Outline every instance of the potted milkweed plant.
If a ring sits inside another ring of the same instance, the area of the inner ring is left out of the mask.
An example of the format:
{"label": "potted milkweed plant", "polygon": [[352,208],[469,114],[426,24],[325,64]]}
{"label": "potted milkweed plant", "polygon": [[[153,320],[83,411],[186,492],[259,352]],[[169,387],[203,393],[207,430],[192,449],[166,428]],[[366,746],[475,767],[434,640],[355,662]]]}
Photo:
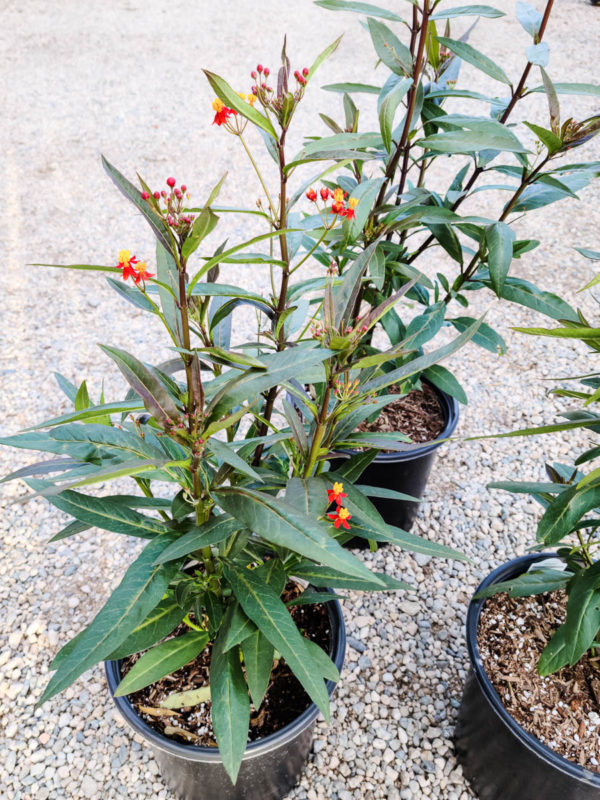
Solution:
{"label": "potted milkweed plant", "polygon": [[[599,727],[600,723],[600,564],[598,557],[600,519],[600,469],[596,466],[599,450],[595,444],[580,453],[573,464],[546,464],[547,481],[505,481],[493,483],[490,487],[531,495],[545,509],[538,524],[535,551],[499,567],[482,582],[468,608],[467,637],[471,666],[462,701],[456,735],[457,755],[479,798],[513,800],[522,797],[525,785],[529,797],[595,799],[600,791]],[[511,435],[532,435],[549,431],[600,430],[600,415],[591,407],[599,398],[600,375],[592,372],[584,378],[580,388],[556,388],[554,394],[584,400],[584,407],[563,413],[567,420],[544,428],[520,430]],[[583,340],[593,353],[600,350],[600,333],[581,314],[578,322],[563,321],[562,327],[516,329],[530,334]],[[580,252],[591,258],[600,259],[599,253],[581,247]],[[588,286],[598,284],[597,277]]]}
{"label": "potted milkweed plant", "polygon": [[[514,224],[522,215],[568,197],[573,197],[599,174],[598,162],[558,164],[563,154],[585,143],[600,130],[597,115],[581,121],[560,117],[558,94],[598,95],[597,85],[552,82],[546,71],[550,52],[544,37],[554,3],[548,0],[541,11],[526,3],[517,2],[517,19],[529,38],[520,74],[513,74],[467,41],[478,18],[499,19],[505,13],[488,5],[459,5],[448,0],[417,0],[399,10],[345,0],[315,0],[325,10],[359,13],[372,45],[377,68],[368,80],[327,84],[323,88],[340,96],[340,113],[320,114],[328,134],[310,136],[291,164],[334,162],[341,170],[334,185],[358,203],[352,216],[328,238],[327,247],[313,254],[326,266],[332,258],[342,274],[357,253],[378,242],[354,307],[358,317],[361,306],[375,307],[414,279],[406,297],[420,310],[415,314],[408,304],[382,318],[375,339],[371,328],[363,340],[365,354],[376,354],[381,340],[393,347],[409,341],[411,350],[385,366],[391,371],[419,355],[424,346],[449,327],[461,332],[474,323],[467,310],[473,291],[490,290],[500,299],[535,309],[554,319],[577,320],[576,311],[562,299],[511,273],[512,263],[539,246],[539,240],[519,238]],[[407,380],[398,380],[393,387],[399,400],[361,423],[360,429],[391,435],[396,431],[409,435],[411,443],[396,435],[396,448],[381,449],[363,477],[371,484],[422,497],[438,446],[456,430],[460,403],[467,403],[466,393],[448,368],[435,364]],[[380,497],[373,501],[388,522],[408,530],[418,510],[416,502]],[[496,355],[507,347],[498,332],[483,322],[472,342]],[[528,99],[542,92],[548,97],[549,118],[514,124],[515,109],[529,121]],[[462,62],[484,74],[491,88],[487,94],[465,82],[461,75]],[[378,127],[364,130],[363,98],[377,100]],[[482,216],[476,203],[482,191],[500,201],[497,216]],[[445,108],[457,99],[470,110],[460,114]],[[305,240],[312,246],[316,236],[307,229]],[[442,190],[439,179],[448,171],[450,175]],[[325,177],[325,187],[335,188]]]}
{"label": "potted milkweed plant", "polygon": [[[147,220],[157,240],[155,267],[123,248],[114,266],[75,264],[66,268],[108,272],[108,282],[124,299],[160,320],[174,357],[155,366],[120,348],[102,344],[102,351],[116,365],[130,388],[122,401],[92,403],[85,381],[78,388],[61,375],[59,382],[75,409],[3,440],[2,444],[54,454],[55,458],[20,469],[8,478],[23,478],[31,490],[74,518],[54,539],[76,536],[91,527],[139,538],[146,542],[107,601],[85,629],[59,650],[50,667],[54,671],[39,702],[50,700],[103,660],[110,690],[127,721],[154,750],[164,778],[180,798],[282,798],[297,779],[310,747],[314,722],[319,712],[329,719],[329,700],[344,660],[344,628],[337,590],[396,590],[410,588],[398,578],[373,572],[341,545],[351,536],[391,541],[418,552],[461,558],[455,551],[387,525],[369,498],[373,488],[357,482],[381,441],[352,433],[366,410],[386,404],[384,390],[398,375],[381,370],[387,356],[369,357],[360,353],[361,340],[411,287],[409,283],[356,321],[352,311],[376,244],[359,254],[341,277],[330,270],[322,280],[322,297],[311,310],[290,279],[308,258],[296,248],[304,230],[290,219],[286,180],[268,200],[269,233],[204,255],[204,240],[218,225],[220,180],[202,207],[190,205],[188,188],[170,177],[159,191],[140,180],[139,189],[104,159],[109,177]],[[283,159],[285,134],[311,76],[330,48],[311,69],[297,73],[294,91],[285,48],[277,93],[233,94],[211,74],[221,96],[214,102],[214,122],[241,137],[249,121],[266,131],[271,149]],[[268,297],[219,280],[219,270],[236,263],[265,263],[282,274]],[[451,354],[477,332],[477,322],[450,343],[399,368],[406,379]],[[333,192],[333,204],[323,212],[318,240],[324,243],[358,206]],[[260,312],[255,339],[231,343],[231,314],[244,303]],[[88,494],[86,490],[115,479],[130,479],[138,490],[133,494]],[[359,453],[332,472],[329,455],[348,443],[362,445]],[[265,240],[278,241],[283,258],[258,256],[248,249]],[[297,385],[320,386],[316,398],[308,397]],[[302,416],[285,396],[298,400]]]}

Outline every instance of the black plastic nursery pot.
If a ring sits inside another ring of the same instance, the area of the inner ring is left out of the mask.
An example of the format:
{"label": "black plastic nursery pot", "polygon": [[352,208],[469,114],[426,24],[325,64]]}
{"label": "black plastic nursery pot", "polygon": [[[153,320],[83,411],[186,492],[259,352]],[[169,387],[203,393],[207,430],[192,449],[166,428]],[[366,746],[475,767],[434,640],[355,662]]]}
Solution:
{"label": "black plastic nursery pot", "polygon": [[[471,666],[464,690],[455,736],[456,755],[465,775],[479,800],[600,800],[600,775],[562,757],[518,725],[505,708],[484,670],[477,644],[477,634],[480,614],[485,600],[472,599],[468,610],[466,630],[468,650]],[[496,569],[478,587],[477,592],[494,583],[508,580],[524,572],[533,564],[555,556],[551,554],[535,554],[518,558]]]}
{"label": "black plastic nursery pot", "polygon": [[[129,725],[144,738],[155,756],[163,779],[180,800],[281,800],[298,781],[311,749],[315,722],[320,711],[313,703],[293,722],[276,732],[259,740],[249,743],[246,749],[235,787],[224,770],[217,748],[184,744],[164,736],[145,723],[135,710],[127,697],[114,697],[114,692],[121,679],[119,661],[106,661],[105,667],[109,688],[119,710]],[[338,600],[326,602],[330,626],[330,656],[340,671],[344,661],[346,638],[342,611]],[[326,681],[327,689],[331,697],[336,685],[333,681]]]}
{"label": "black plastic nursery pot", "polygon": [[[406,444],[405,448],[399,451],[379,453],[360,476],[359,484],[398,491],[419,499],[423,497],[438,448],[454,433],[459,419],[459,404],[457,400],[436,387],[428,381],[421,379],[434,389],[444,415],[445,427],[434,442],[419,444]],[[411,527],[418,512],[419,503],[410,501],[396,500],[372,497],[372,501],[384,519],[386,523],[408,531]],[[355,455],[357,451],[344,451],[341,458],[331,460],[331,469],[335,470],[343,464],[343,460]],[[352,547],[362,540],[357,540],[352,540]]]}

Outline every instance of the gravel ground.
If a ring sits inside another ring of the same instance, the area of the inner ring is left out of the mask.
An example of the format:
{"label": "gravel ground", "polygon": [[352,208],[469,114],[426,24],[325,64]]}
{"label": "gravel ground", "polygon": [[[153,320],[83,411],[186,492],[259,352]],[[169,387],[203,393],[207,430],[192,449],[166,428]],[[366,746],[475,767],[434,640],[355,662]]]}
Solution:
{"label": "gravel ground", "polygon": [[[4,0],[1,4],[0,49],[3,70],[0,142],[4,204],[1,227],[3,318],[0,360],[2,433],[12,432],[64,410],[50,373],[57,368],[75,382],[85,377],[95,397],[106,372],[106,396],[121,396],[120,380],[95,347],[99,339],[153,359],[161,348],[146,318],[116,297],[99,276],[26,267],[31,261],[111,263],[121,246],[148,257],[152,246],[147,227],[119,197],[101,171],[98,154],[102,152],[129,175],[139,170],[154,187],[174,173],[200,201],[227,168],[229,176],[222,198],[227,204],[252,203],[257,192],[252,174],[233,140],[210,125],[212,97],[199,69],[205,65],[247,91],[248,72],[259,61],[275,68],[282,32],[288,31],[293,68],[304,66],[343,29],[347,34],[319,83],[365,79],[375,60],[356,16],[329,14],[305,0],[291,5],[274,0],[186,3],[131,0],[89,3]],[[530,501],[485,490],[490,479],[541,476],[543,460],[566,460],[584,436],[453,444],[442,450],[416,526],[420,533],[465,550],[474,565],[437,561],[391,549],[364,556],[377,567],[415,583],[417,595],[351,595],[344,605],[350,638],[345,671],[334,701],[331,727],[319,726],[312,760],[291,800],[410,800],[423,797],[463,800],[472,797],[452,754],[452,732],[467,663],[463,627],[468,598],[479,579],[493,567],[530,545],[538,512]],[[97,531],[49,547],[44,543],[64,525],[63,515],[37,500],[26,506],[10,503],[24,491],[11,483],[2,494],[4,558],[0,561],[2,625],[0,697],[0,796],[8,799],[169,798],[152,757],[113,711],[100,666],[40,710],[33,707],[48,677],[48,665],[59,644],[77,632],[101,605],[140,543]],[[533,339],[510,332],[510,325],[541,322],[526,309],[502,307],[488,294],[475,304],[508,339],[510,351],[500,358],[469,345],[452,365],[471,398],[458,430],[465,435],[553,421],[560,404],[544,396],[547,377],[589,371],[590,365],[581,346]],[[590,265],[571,250],[574,245],[598,248],[599,186],[586,190],[580,203],[570,199],[518,222],[519,236],[536,236],[544,245],[515,264],[517,272],[570,299],[591,276]],[[553,79],[590,82],[598,54],[593,34],[600,12],[584,0],[561,0],[548,28]],[[513,18],[513,0],[496,0],[510,16],[495,23],[483,19],[470,40],[476,47],[493,40],[495,59],[517,76],[527,38]],[[337,99],[316,89],[305,100],[303,132],[324,131],[316,112],[331,111]],[[253,288],[266,287],[267,276],[253,267],[222,277]],[[590,98],[564,97],[563,107],[580,119],[596,110]],[[27,463],[27,454],[4,451],[1,473]],[[249,233],[239,221],[224,226],[232,241]],[[484,192],[474,207],[483,214],[494,210]],[[585,150],[587,158],[600,158],[600,139]],[[595,315],[593,298],[580,297],[584,309]],[[476,88],[486,89],[486,76],[474,75]],[[537,95],[528,107],[543,108],[544,98]],[[440,256],[432,255],[427,268],[438,269]]]}

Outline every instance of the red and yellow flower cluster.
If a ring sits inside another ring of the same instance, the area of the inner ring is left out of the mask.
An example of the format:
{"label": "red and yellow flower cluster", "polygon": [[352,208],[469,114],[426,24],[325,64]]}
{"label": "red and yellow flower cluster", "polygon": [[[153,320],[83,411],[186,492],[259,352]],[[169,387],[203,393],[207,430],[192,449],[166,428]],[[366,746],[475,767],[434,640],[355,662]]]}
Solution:
{"label": "red and yellow flower cluster", "polygon": [[123,281],[131,277],[137,285],[149,278],[154,277],[154,274],[148,272],[146,262],[139,262],[135,255],[130,255],[130,250],[120,250],[118,258],[118,263],[115,268],[122,270]]}
{"label": "red and yellow flower cluster", "polygon": [[[227,123],[230,117],[237,116],[238,112],[235,110],[226,106],[220,98],[215,98],[212,104],[212,108],[216,112],[214,117],[213,124],[220,126]],[[257,99],[256,95],[252,93],[245,95],[242,93],[238,93],[241,100],[246,102],[251,106],[253,106]]]}
{"label": "red and yellow flower cluster", "polygon": [[328,517],[333,523],[335,528],[339,529],[341,525],[344,529],[349,530],[350,526],[348,523],[352,516],[346,507],[342,507],[343,499],[348,495],[343,491],[344,487],[341,482],[335,482],[332,489],[327,490],[328,499],[329,503],[336,502],[336,507],[334,511],[328,513]]}
{"label": "red and yellow flower cluster", "polygon": [[[322,187],[319,192],[320,199],[325,203],[330,199],[333,201],[330,209],[330,213],[349,219],[355,218],[355,209],[358,203],[358,198],[350,197],[346,203],[347,193],[340,188],[332,190],[326,187]],[[317,191],[312,187],[306,192],[306,196],[311,202],[318,203],[318,198]]]}

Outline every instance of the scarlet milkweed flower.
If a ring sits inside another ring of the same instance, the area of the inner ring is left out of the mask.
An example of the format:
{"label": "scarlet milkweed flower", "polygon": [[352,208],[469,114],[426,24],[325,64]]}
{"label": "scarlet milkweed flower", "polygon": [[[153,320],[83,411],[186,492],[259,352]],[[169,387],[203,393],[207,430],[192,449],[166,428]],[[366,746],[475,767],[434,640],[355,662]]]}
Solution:
{"label": "scarlet milkweed flower", "polygon": [[317,197],[317,193],[315,189],[314,188],[310,188],[310,189],[306,191],[306,197],[312,202],[316,202]]}
{"label": "scarlet milkweed flower", "polygon": [[320,193],[321,198],[324,202],[328,199],[330,194],[330,190],[326,187],[322,187],[324,188],[321,188]]}
{"label": "scarlet milkweed flower", "polygon": [[342,505],[342,498],[347,497],[347,494],[343,492],[343,483],[339,482],[334,482],[333,488],[327,490],[329,504],[335,501],[338,506]]}
{"label": "scarlet milkweed flower", "polygon": [[351,519],[351,515],[347,508],[340,506],[338,506],[336,510],[328,514],[329,519],[333,522],[335,528],[339,529],[341,525],[344,529],[349,530],[351,526],[348,524],[348,520]]}
{"label": "scarlet milkweed flower", "polygon": [[351,219],[355,218],[355,212],[354,210],[358,203],[358,198],[351,197],[348,201],[348,207],[346,210],[345,215],[347,219]]}
{"label": "scarlet milkweed flower", "polygon": [[212,107],[216,113],[213,122],[213,124],[220,126],[228,121],[228,118],[232,115],[237,115],[236,111],[225,106],[223,102],[219,98],[215,98],[212,104]]}
{"label": "scarlet milkweed flower", "polygon": [[138,263],[135,255],[131,256],[129,250],[124,249],[119,251],[117,268],[123,270],[123,280],[127,280],[129,277],[136,278],[137,274],[135,266],[134,265]]}
{"label": "scarlet milkweed flower", "polygon": [[343,216],[345,212],[345,209],[342,203],[338,203],[336,202],[332,205],[331,209],[331,213]]}
{"label": "scarlet milkweed flower", "polygon": [[345,196],[345,195],[344,191],[340,188],[336,188],[333,192],[333,198],[336,204],[343,204]]}
{"label": "scarlet milkweed flower", "polygon": [[147,271],[147,267],[146,262],[142,262],[137,265],[137,272],[134,278],[136,285],[139,284],[140,280],[144,281],[149,278],[154,277],[154,274]]}

